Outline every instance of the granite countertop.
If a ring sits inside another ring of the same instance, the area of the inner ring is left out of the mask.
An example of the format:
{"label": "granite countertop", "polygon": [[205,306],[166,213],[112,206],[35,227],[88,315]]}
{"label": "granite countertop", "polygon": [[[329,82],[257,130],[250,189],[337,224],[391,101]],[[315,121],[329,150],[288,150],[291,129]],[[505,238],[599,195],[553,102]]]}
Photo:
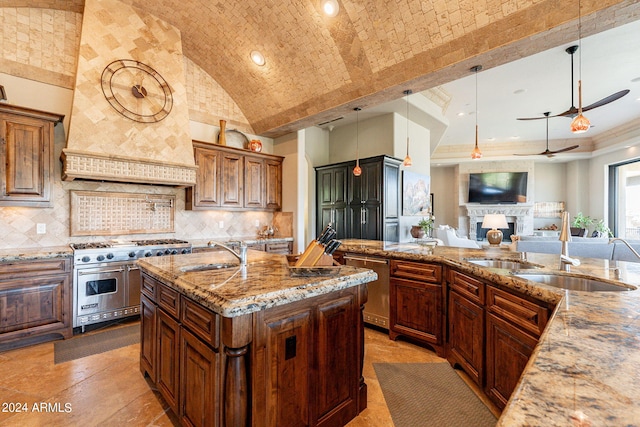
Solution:
{"label": "granite countertop", "polygon": [[[512,277],[507,270],[481,267],[467,262],[465,258],[500,258],[519,259],[519,253],[504,248],[483,250],[446,247],[429,248],[412,243],[389,243],[374,241],[344,240],[340,251],[412,260],[442,262],[506,287],[511,288],[545,301],[557,303],[556,308],[521,378],[520,382],[498,422],[497,426],[640,426],[640,382],[640,290],[617,292],[588,292],[568,291]],[[571,268],[571,275],[596,276],[612,283],[631,285],[640,288],[640,263],[616,262],[599,259],[580,258],[582,265]],[[558,273],[559,260],[557,255],[528,253],[527,261],[548,267],[536,271],[551,271]],[[615,281],[613,270],[617,266],[621,273],[621,281]]]}
{"label": "granite countertop", "polygon": [[12,249],[8,249],[0,250],[0,262],[9,262],[27,260],[45,259],[49,258],[70,257],[73,255],[73,250],[68,246],[57,246],[53,247],[28,248]]}
{"label": "granite countertop", "polygon": [[208,242],[212,241],[217,241],[221,243],[234,243],[242,241],[249,245],[253,244],[266,243],[273,243],[290,242],[295,239],[292,237],[274,236],[267,238],[262,238],[254,236],[244,236],[236,237],[225,239],[197,239],[188,241],[192,244],[192,248],[200,248],[207,247]]}
{"label": "granite countertop", "polygon": [[[140,259],[137,262],[142,270],[183,294],[224,317],[234,317],[355,286],[375,280],[378,276],[371,270],[345,266],[310,269],[293,269],[289,267],[286,256],[253,250],[247,250],[247,267],[240,267],[237,258],[225,251],[211,252]],[[201,268],[219,264],[228,266],[200,271]],[[305,273],[311,276],[293,276],[297,273]]]}

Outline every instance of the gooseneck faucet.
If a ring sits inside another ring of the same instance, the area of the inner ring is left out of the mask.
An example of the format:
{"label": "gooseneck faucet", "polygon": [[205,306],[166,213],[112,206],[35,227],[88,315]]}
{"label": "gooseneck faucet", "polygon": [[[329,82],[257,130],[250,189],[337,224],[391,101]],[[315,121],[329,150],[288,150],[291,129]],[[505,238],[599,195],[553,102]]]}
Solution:
{"label": "gooseneck faucet", "polygon": [[611,244],[615,241],[620,241],[627,246],[632,253],[640,260],[640,254],[624,239],[618,237],[614,237],[609,240],[609,244]]}
{"label": "gooseneck faucet", "polygon": [[580,266],[580,261],[577,259],[569,257],[568,244],[571,240],[569,213],[566,211],[562,213],[562,226],[560,235],[559,239],[562,243],[560,258],[560,270],[566,271],[570,271],[570,265],[576,266]]}
{"label": "gooseneck faucet", "polygon": [[241,241],[239,248],[239,253],[235,251],[230,247],[222,243],[215,241],[208,241],[208,247],[213,247],[218,246],[234,255],[240,262],[240,266],[247,266],[247,247],[246,243]]}

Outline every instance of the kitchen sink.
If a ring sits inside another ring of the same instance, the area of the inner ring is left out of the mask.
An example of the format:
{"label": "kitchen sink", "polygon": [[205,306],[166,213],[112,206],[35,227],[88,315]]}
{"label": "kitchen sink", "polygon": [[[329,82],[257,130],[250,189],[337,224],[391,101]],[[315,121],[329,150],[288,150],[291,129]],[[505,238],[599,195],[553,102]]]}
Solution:
{"label": "kitchen sink", "polygon": [[484,267],[506,269],[510,270],[531,269],[539,268],[534,264],[523,261],[513,260],[488,259],[484,259],[478,258],[476,259],[470,258],[465,261]]}
{"label": "kitchen sink", "polygon": [[514,275],[524,279],[567,290],[589,292],[604,292],[629,291],[638,289],[632,286],[618,285],[595,279],[562,275],[549,273],[540,274],[528,273],[511,273]]}
{"label": "kitchen sink", "polygon": [[186,273],[189,272],[214,271],[229,268],[236,268],[240,266],[239,263],[217,263],[213,264],[209,264],[189,266],[181,267],[179,270]]}

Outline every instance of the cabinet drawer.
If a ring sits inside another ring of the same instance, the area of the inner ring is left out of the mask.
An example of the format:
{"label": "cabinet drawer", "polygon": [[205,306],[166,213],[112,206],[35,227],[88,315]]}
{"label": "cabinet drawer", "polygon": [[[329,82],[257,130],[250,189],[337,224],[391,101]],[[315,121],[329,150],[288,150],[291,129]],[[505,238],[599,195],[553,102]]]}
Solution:
{"label": "cabinet drawer", "polygon": [[189,328],[192,332],[214,348],[217,349],[219,345],[219,316],[187,298],[182,298],[182,315],[181,322],[185,327]]}
{"label": "cabinet drawer", "polygon": [[144,274],[142,275],[141,290],[142,294],[146,295],[151,301],[156,302],[156,289],[159,284],[156,280]]}
{"label": "cabinet drawer", "polygon": [[52,258],[50,259],[24,260],[0,263],[0,280],[18,278],[40,276],[65,273],[71,270],[71,258]]}
{"label": "cabinet drawer", "polygon": [[442,281],[442,267],[438,265],[405,261],[391,260],[390,265],[390,274],[395,277],[440,284]]}
{"label": "cabinet drawer", "polygon": [[158,283],[156,290],[156,301],[159,307],[178,320],[180,313],[180,295],[177,291],[170,288],[162,284]]}
{"label": "cabinet drawer", "polygon": [[521,328],[537,337],[539,337],[545,327],[548,320],[549,312],[547,308],[502,290],[489,286],[487,288],[487,309],[491,312],[503,318],[516,326]]}
{"label": "cabinet drawer", "polygon": [[267,243],[266,246],[266,251],[269,253],[287,254],[291,254],[292,250],[290,242],[280,242],[278,243]]}
{"label": "cabinet drawer", "polygon": [[449,280],[450,284],[450,288],[469,299],[471,301],[475,302],[480,305],[484,305],[485,299],[485,285],[483,282],[454,270],[450,270]]}

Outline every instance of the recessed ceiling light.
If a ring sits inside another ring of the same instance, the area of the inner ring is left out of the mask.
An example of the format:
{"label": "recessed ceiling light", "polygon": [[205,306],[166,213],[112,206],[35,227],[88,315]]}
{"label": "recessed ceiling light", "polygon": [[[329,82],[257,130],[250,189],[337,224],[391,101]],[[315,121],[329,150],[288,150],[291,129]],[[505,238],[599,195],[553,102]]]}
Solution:
{"label": "recessed ceiling light", "polygon": [[640,82],[640,77],[635,77],[637,78],[634,78],[630,81],[633,82]]}
{"label": "recessed ceiling light", "polygon": [[465,115],[465,113],[464,112],[460,112],[456,115],[460,117]]}
{"label": "recessed ceiling light", "polygon": [[488,141],[495,141],[495,138],[493,137],[485,139]]}
{"label": "recessed ceiling light", "polygon": [[511,136],[510,139],[518,139],[521,137],[517,136]]}
{"label": "recessed ceiling light", "polygon": [[253,51],[249,54],[253,62],[259,66],[263,66],[266,62],[264,56],[258,51]]}
{"label": "recessed ceiling light", "polygon": [[513,92],[515,94],[521,94],[526,92],[526,89],[518,89]]}
{"label": "recessed ceiling light", "polygon": [[322,4],[322,8],[325,14],[330,17],[334,17],[338,14],[339,10],[339,5],[337,1],[338,0],[323,0]]}

